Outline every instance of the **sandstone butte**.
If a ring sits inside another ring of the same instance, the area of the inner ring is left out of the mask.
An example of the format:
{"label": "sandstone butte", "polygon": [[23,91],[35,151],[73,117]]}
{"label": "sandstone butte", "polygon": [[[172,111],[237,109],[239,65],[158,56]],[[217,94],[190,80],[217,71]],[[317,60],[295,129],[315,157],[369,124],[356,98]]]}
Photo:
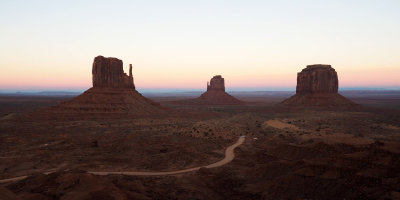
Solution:
{"label": "sandstone butte", "polygon": [[106,58],[102,56],[97,56],[94,60],[92,68],[92,79],[93,87],[100,87],[123,88],[130,88],[135,89],[132,73],[132,66],[130,63],[129,73],[129,77],[123,70],[123,61],[116,58]]}
{"label": "sandstone butte", "polygon": [[225,91],[225,82],[224,77],[223,79],[221,75],[215,75],[207,84],[207,91],[197,98],[177,102],[180,104],[193,105],[241,105],[245,103],[241,101],[230,95],[226,92]]}
{"label": "sandstone butte", "polygon": [[309,65],[297,74],[297,79],[296,94],[280,103],[283,105],[294,107],[353,107],[357,105],[338,93],[338,77],[337,73],[334,68],[329,65],[316,64],[314,65]]}
{"label": "sandstone butte", "polygon": [[141,95],[135,88],[132,72],[132,65],[130,65],[129,74],[124,73],[122,60],[115,58],[108,58],[101,56],[97,56],[94,60],[92,68],[92,82],[93,86],[80,95],[70,100],[64,102],[47,110],[46,113],[51,113],[56,114],[59,116],[69,116],[73,117],[82,116],[87,116],[92,117],[116,114],[124,114],[136,116],[151,115],[165,112],[165,108]]}

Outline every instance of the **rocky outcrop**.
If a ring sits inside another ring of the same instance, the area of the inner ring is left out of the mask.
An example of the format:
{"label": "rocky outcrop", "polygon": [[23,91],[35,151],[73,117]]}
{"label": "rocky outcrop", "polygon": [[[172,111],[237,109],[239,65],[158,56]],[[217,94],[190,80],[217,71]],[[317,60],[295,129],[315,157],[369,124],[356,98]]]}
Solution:
{"label": "rocky outcrop", "polygon": [[106,58],[102,56],[97,56],[94,60],[92,70],[92,77],[93,87],[105,87],[128,88],[135,88],[133,81],[132,70],[132,65],[130,65],[129,76],[123,71],[123,61],[116,58]]}
{"label": "rocky outcrop", "polygon": [[56,118],[65,117],[81,117],[98,118],[112,116],[112,114],[117,114],[114,116],[120,116],[120,114],[125,114],[129,116],[145,116],[164,113],[166,108],[144,97],[137,91],[135,89],[132,72],[132,66],[130,64],[129,75],[126,75],[123,70],[123,61],[116,58],[106,58],[102,56],[99,56],[94,59],[92,70],[93,87],[89,89],[82,94],[68,101],[66,101],[50,109],[47,113],[57,114]]}
{"label": "rocky outcrop", "polygon": [[322,108],[333,107],[337,108],[339,107],[343,107],[347,108],[356,106],[356,104],[339,94],[338,93],[338,76],[336,71],[329,65],[315,64],[317,65],[309,65],[297,74],[297,79],[296,94],[280,103],[282,105],[294,107],[315,107]]}
{"label": "rocky outcrop", "polygon": [[245,103],[241,101],[232,96],[225,92],[225,86],[224,77],[223,79],[221,75],[215,75],[207,84],[207,91],[200,96],[200,97],[193,99],[186,100],[174,102],[175,103],[185,105],[241,105]]}
{"label": "rocky outcrop", "polygon": [[217,75],[213,77],[210,81],[210,82],[207,83],[207,91],[224,91],[225,93],[225,86],[224,77],[223,79],[221,75]]}
{"label": "rocky outcrop", "polygon": [[329,65],[324,65],[318,64],[316,65],[309,65],[304,69],[298,73],[297,77],[297,81],[296,94],[317,93],[338,93],[338,79],[337,72]]}

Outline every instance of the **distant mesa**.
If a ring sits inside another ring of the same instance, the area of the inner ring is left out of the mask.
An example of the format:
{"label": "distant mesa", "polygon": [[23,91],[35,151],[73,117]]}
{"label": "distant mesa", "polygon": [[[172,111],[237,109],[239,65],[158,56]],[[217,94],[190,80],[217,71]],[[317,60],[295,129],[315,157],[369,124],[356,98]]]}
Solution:
{"label": "distant mesa", "polygon": [[283,105],[298,107],[351,107],[356,106],[356,104],[339,94],[338,93],[338,77],[337,73],[334,68],[331,67],[331,65],[316,64],[314,65],[309,65],[297,74],[297,79],[296,94],[280,103]]}
{"label": "distant mesa", "polygon": [[221,75],[216,75],[209,81],[211,82],[207,82],[207,91],[200,96],[200,97],[193,99],[185,100],[177,102],[178,104],[195,105],[241,105],[245,103],[241,101],[232,96],[225,92],[225,82],[224,77],[223,79]]}
{"label": "distant mesa", "polygon": [[92,116],[96,115],[101,117],[104,114],[125,114],[137,116],[148,115],[164,112],[165,108],[154,102],[142,96],[139,92],[135,90],[135,86],[133,81],[132,68],[130,64],[129,75],[123,72],[123,61],[116,58],[108,58],[101,56],[97,56],[94,60],[92,68],[92,79],[93,87],[89,89],[82,94],[68,101],[66,101],[50,109],[49,112],[60,114],[83,115],[88,114]]}

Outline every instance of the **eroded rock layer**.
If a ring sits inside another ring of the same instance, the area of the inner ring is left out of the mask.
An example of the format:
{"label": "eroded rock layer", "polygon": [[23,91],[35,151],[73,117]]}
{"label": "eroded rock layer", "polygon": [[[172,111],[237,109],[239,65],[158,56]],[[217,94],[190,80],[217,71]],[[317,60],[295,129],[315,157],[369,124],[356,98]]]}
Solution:
{"label": "eroded rock layer", "polygon": [[162,107],[158,104],[145,97],[135,90],[123,88],[97,87],[92,87],[84,92],[84,93],[68,101],[64,102],[55,107],[59,113],[68,112],[73,112],[78,113],[82,112],[99,113],[111,113],[132,112],[140,114],[148,112],[150,113],[158,111]]}
{"label": "eroded rock layer", "polygon": [[309,107],[330,108],[341,107],[345,108],[349,107],[353,107],[357,105],[355,103],[341,95],[337,93],[319,93],[315,94],[298,94],[294,95],[287,99],[282,102],[281,104],[289,106],[298,107]]}

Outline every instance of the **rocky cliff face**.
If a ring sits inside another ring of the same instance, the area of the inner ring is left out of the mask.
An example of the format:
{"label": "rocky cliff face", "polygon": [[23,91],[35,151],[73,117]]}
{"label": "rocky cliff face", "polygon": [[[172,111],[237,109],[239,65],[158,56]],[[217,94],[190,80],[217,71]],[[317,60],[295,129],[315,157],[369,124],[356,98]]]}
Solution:
{"label": "rocky cliff face", "polygon": [[210,81],[210,83],[207,83],[207,91],[225,91],[225,87],[224,78],[223,79],[221,75],[217,75],[213,77]]}
{"label": "rocky cliff face", "polygon": [[337,72],[329,65],[309,65],[297,75],[297,83],[296,92],[297,94],[318,93],[338,93],[338,79]]}
{"label": "rocky cliff face", "polygon": [[135,88],[133,81],[132,72],[132,65],[130,65],[130,70],[129,77],[123,70],[123,61],[116,58],[106,58],[102,56],[97,56],[94,60],[92,68],[92,75],[93,87],[104,87],[127,88]]}
{"label": "rocky cliff face", "polygon": [[294,107],[306,107],[329,108],[352,108],[356,106],[356,104],[339,94],[338,93],[338,76],[336,71],[329,65],[324,65],[319,64],[315,65],[309,65],[297,74],[297,81],[296,94],[280,103],[282,105]]}

